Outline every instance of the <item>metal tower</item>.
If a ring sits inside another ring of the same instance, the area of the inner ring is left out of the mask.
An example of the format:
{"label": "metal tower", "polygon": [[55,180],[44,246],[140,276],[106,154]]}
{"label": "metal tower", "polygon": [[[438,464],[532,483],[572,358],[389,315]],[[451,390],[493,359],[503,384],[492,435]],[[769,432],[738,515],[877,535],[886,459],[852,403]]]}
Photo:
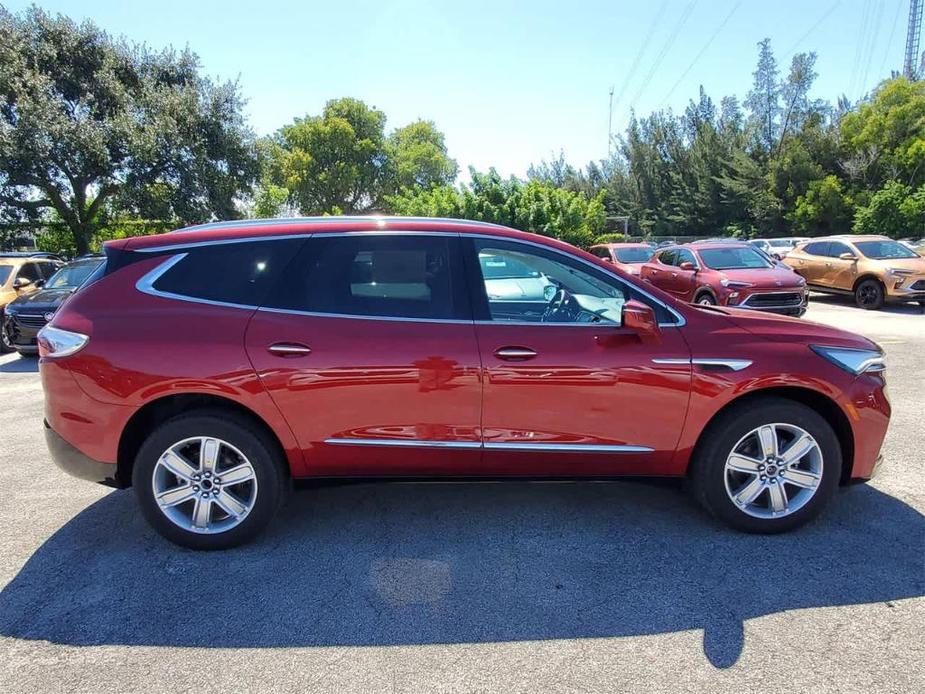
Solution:
{"label": "metal tower", "polygon": [[910,0],[910,6],[903,73],[908,79],[913,80],[917,77],[919,57],[919,49],[923,8],[923,0]]}

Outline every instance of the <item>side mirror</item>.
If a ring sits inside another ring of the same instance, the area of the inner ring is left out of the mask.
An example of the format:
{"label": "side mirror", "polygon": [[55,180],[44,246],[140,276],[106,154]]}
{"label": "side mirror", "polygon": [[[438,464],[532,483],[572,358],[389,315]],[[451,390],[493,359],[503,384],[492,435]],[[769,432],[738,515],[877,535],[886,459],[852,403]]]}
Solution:
{"label": "side mirror", "polygon": [[692,262],[686,261],[679,264],[679,269],[687,271],[696,271],[696,266]]}
{"label": "side mirror", "polygon": [[13,285],[13,289],[17,290],[21,289],[30,285],[32,282],[26,278],[22,277],[19,277],[14,280]]}
{"label": "side mirror", "polygon": [[654,310],[646,304],[634,299],[626,302],[623,307],[622,326],[637,333],[643,343],[654,343],[659,341],[660,335],[660,330]]}
{"label": "side mirror", "polygon": [[543,295],[544,293],[544,298],[547,302],[551,302],[556,295],[558,291],[557,287],[553,284],[549,284],[544,287]]}
{"label": "side mirror", "polygon": [[844,252],[839,255],[839,258],[845,260],[852,260],[856,259],[856,257],[853,253],[849,252]]}

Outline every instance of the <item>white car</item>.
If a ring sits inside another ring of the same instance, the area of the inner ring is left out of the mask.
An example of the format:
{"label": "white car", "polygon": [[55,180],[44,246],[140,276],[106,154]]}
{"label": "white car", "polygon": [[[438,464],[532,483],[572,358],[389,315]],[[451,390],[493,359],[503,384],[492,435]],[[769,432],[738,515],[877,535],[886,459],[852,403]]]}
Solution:
{"label": "white car", "polygon": [[769,246],[769,254],[779,259],[785,258],[789,252],[793,250],[797,245],[810,240],[809,237],[784,237],[780,238],[775,238],[767,239]]}

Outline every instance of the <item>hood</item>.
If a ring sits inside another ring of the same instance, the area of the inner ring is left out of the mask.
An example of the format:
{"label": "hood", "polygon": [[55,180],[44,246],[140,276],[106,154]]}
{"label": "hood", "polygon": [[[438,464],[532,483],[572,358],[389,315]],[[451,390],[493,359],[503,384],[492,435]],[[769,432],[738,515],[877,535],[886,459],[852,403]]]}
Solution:
{"label": "hood", "polygon": [[874,260],[886,267],[909,270],[918,273],[925,274],[925,257],[917,257],[913,258],[879,259]]}
{"label": "hood", "polygon": [[716,271],[731,281],[748,282],[756,288],[785,289],[793,289],[802,287],[806,284],[803,279],[787,266],[775,266],[768,268],[755,268],[722,270]]}
{"label": "hood", "polygon": [[33,311],[54,310],[58,308],[64,300],[72,294],[74,290],[73,288],[62,288],[58,289],[43,289],[27,295],[20,296],[8,305],[7,310],[20,311]]}
{"label": "hood", "polygon": [[736,325],[756,336],[768,341],[826,345],[862,349],[879,349],[878,345],[866,337],[830,326],[802,319],[757,311],[727,307],[710,307],[706,309],[697,306],[698,309],[723,314]]}

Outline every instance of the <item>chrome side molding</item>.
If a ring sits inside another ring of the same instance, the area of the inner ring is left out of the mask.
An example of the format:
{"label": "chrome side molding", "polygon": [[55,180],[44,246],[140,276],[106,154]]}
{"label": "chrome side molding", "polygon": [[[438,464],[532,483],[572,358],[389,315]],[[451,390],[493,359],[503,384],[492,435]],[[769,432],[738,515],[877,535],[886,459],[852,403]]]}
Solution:
{"label": "chrome side molding", "polygon": [[503,451],[530,452],[571,452],[594,453],[651,453],[655,450],[646,446],[625,445],[548,443],[494,442],[461,441],[441,441],[378,439],[355,439],[329,438],[323,442],[330,445],[349,445],[424,448],[479,449]]}
{"label": "chrome side molding", "polygon": [[680,358],[655,358],[651,361],[656,364],[667,365],[684,365],[701,366],[718,369],[725,368],[734,371],[740,371],[752,365],[753,361],[744,359],[708,358],[694,358],[690,359]]}

